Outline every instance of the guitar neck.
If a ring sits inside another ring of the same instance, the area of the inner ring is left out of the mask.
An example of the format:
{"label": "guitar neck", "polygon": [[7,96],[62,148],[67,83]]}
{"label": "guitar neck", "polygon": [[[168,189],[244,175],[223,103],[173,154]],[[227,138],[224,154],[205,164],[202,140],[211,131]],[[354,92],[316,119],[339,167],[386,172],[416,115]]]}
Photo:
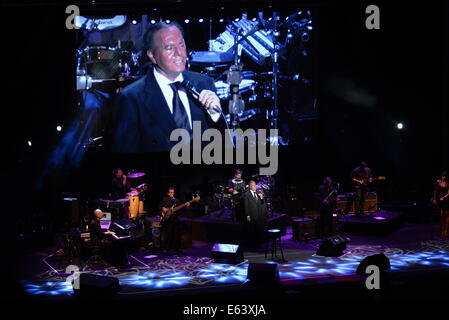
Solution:
{"label": "guitar neck", "polygon": [[[186,203],[185,203],[182,204],[173,208],[172,211],[173,212],[175,212],[181,209],[186,206]],[[195,199],[188,201],[187,203],[191,204],[191,203],[195,201]]]}

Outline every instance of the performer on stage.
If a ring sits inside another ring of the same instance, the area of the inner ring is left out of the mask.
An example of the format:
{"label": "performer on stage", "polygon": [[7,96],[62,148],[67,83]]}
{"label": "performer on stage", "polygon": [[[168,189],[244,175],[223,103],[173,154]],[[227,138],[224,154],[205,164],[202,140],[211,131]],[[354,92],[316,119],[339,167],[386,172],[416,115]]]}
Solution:
{"label": "performer on stage", "polygon": [[[169,152],[176,142],[170,141],[170,136],[173,130],[180,128],[187,130],[191,133],[193,128],[193,121],[200,121],[202,132],[210,127],[223,129],[225,124],[224,119],[219,111],[220,101],[217,95],[213,78],[186,70],[187,51],[182,28],[178,23],[171,23],[159,22],[151,25],[145,33],[143,50],[153,64],[153,68],[141,79],[136,81],[125,88],[117,95],[114,106],[116,108],[111,148],[113,152],[126,153],[155,152]],[[199,91],[199,98],[193,95],[180,85],[184,80],[189,82]]]}
{"label": "performer on stage", "polygon": [[94,216],[91,220],[89,227],[89,231],[92,244],[106,250],[110,251],[112,245],[112,241],[108,240],[106,236],[116,234],[110,230],[104,231],[101,229],[100,220],[103,216],[103,212],[99,209],[94,210]]}
{"label": "performer on stage", "polygon": [[[172,207],[176,207],[184,203],[175,197],[175,191],[174,187],[169,187],[166,197],[162,198],[159,204],[159,212],[162,214],[161,227],[162,242],[167,252],[171,254],[173,251],[177,253],[182,253],[181,248],[181,222],[179,219],[177,212],[171,215],[170,214],[170,210]],[[185,202],[184,205],[189,208],[190,202]]]}
{"label": "performer on stage", "polygon": [[131,189],[127,184],[127,179],[126,175],[124,175],[122,170],[119,168],[117,168],[113,170],[113,174],[114,176],[112,180],[111,193],[111,197],[113,200],[122,199],[126,197],[126,195]]}
{"label": "performer on stage", "polygon": [[242,178],[242,170],[238,169],[236,169],[234,173],[234,177],[229,179],[227,183],[228,192],[232,194],[235,190],[237,192],[239,191],[243,191],[245,184],[244,180]]}
{"label": "performer on stage", "polygon": [[332,236],[332,221],[333,214],[336,208],[336,193],[334,190],[332,178],[328,176],[323,180],[323,184],[319,186],[315,194],[315,199],[319,202],[320,218],[320,235],[322,239]]}
{"label": "performer on stage", "polygon": [[246,227],[249,243],[260,247],[266,239],[267,225],[267,209],[263,194],[256,191],[256,182],[252,180],[249,183],[249,190],[244,194],[243,199],[243,203],[244,213],[246,217]]}
{"label": "performer on stage", "polygon": [[449,223],[449,186],[448,173],[444,171],[441,175],[441,179],[436,182],[435,186],[432,201],[433,204],[438,206],[440,212],[441,220],[441,230],[440,235],[442,240],[448,239]]}
{"label": "performer on stage", "polygon": [[[368,184],[372,178],[372,173],[366,162],[362,161],[359,166],[354,169],[351,173],[350,177],[353,183],[355,194],[355,198],[353,199],[355,206],[355,215],[359,217],[364,217],[364,211],[363,206],[364,208],[365,195],[368,188]],[[352,203],[353,202],[348,200],[349,208]]]}

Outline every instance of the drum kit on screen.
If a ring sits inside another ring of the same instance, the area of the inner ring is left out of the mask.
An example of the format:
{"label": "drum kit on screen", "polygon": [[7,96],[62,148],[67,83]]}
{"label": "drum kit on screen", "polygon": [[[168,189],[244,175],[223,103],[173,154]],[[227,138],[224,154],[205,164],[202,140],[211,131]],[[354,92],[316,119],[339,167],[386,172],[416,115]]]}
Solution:
{"label": "drum kit on screen", "polygon": [[148,184],[143,182],[143,178],[145,177],[145,173],[132,171],[127,175],[127,184],[131,190],[126,194],[126,198],[120,199],[99,199],[101,209],[106,210],[112,209],[114,213],[113,215],[116,220],[122,217],[127,218],[134,219],[134,220],[143,216],[145,212],[144,208],[145,194],[148,188]]}
{"label": "drum kit on screen", "polygon": [[[208,75],[214,78],[218,97],[224,101],[229,101],[227,119],[230,126],[237,128],[241,121],[245,121],[258,113],[264,114],[270,121],[270,127],[277,129],[278,105],[278,88],[280,79],[307,82],[302,75],[281,74],[279,67],[280,60],[285,59],[286,53],[293,43],[309,41],[312,24],[311,11],[300,11],[282,18],[277,11],[267,21],[263,17],[263,12],[258,12],[259,17],[250,19],[245,12],[241,18],[229,21],[217,38],[208,40],[208,51],[193,51],[189,52],[188,68]],[[126,16],[116,16],[109,19],[100,19],[81,17],[77,20],[78,27],[84,31],[85,40],[77,50],[77,90],[86,90],[102,83],[114,82],[117,90],[144,75],[145,67],[144,55],[132,41],[118,41],[112,45],[97,43],[87,43],[91,32],[103,32],[123,26],[127,20]],[[243,52],[260,71],[243,70],[241,58]]]}

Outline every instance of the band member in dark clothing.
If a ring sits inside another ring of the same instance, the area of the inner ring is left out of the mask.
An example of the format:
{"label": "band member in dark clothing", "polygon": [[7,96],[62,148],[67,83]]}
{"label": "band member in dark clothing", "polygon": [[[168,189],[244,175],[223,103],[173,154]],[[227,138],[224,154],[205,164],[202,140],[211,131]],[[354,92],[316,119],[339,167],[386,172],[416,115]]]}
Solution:
{"label": "band member in dark clothing", "polygon": [[332,230],[333,214],[336,208],[336,192],[334,191],[333,182],[331,177],[327,177],[323,180],[323,184],[319,186],[319,187],[315,194],[315,199],[319,202],[320,218],[320,235],[322,239],[332,236]]}
{"label": "band member in dark clothing", "polygon": [[[370,168],[368,167],[366,162],[362,161],[359,166],[354,169],[351,173],[350,177],[354,187],[355,195],[353,200],[355,205],[355,215],[362,217],[364,216],[364,211],[363,206],[364,208],[365,195],[367,191],[368,187],[368,183],[372,177],[372,173]],[[352,204],[352,201],[348,201],[349,208]]]}
{"label": "band member in dark clothing", "polygon": [[256,182],[251,180],[249,183],[249,190],[244,194],[243,199],[243,203],[244,213],[246,217],[246,227],[249,243],[260,247],[262,243],[266,240],[267,224],[267,209],[263,194],[256,190]]}
{"label": "band member in dark clothing", "polygon": [[234,191],[239,192],[237,191],[242,191],[245,185],[244,181],[242,178],[242,170],[238,169],[234,171],[234,177],[228,180],[227,184],[228,192],[230,193],[234,193]]}
{"label": "band member in dark clothing", "polygon": [[[166,197],[162,198],[159,204],[159,211],[162,216],[161,225],[162,239],[163,245],[168,253],[172,253],[173,250],[177,253],[182,253],[181,248],[181,222],[176,211],[173,215],[170,215],[170,208],[175,207],[182,205],[183,202],[175,197],[175,191],[174,187],[169,187]],[[184,205],[187,207],[191,204],[187,201]]]}
{"label": "band member in dark clothing", "polygon": [[94,215],[89,225],[89,231],[92,245],[98,248],[98,252],[92,252],[99,255],[102,253],[106,256],[107,259],[111,259],[113,251],[113,243],[109,238],[108,240],[108,235],[112,235],[116,233],[108,230],[104,231],[101,229],[100,220],[103,216],[103,212],[99,209],[94,210]]}
{"label": "band member in dark clothing", "polygon": [[440,179],[436,182],[432,199],[432,203],[437,206],[440,212],[441,220],[441,231],[440,235],[442,240],[448,239],[449,225],[449,181],[447,172],[443,172]]}
{"label": "band member in dark clothing", "polygon": [[119,168],[117,168],[113,170],[113,174],[114,176],[112,180],[111,193],[111,198],[115,200],[120,199],[126,198],[126,194],[132,189],[127,185],[127,179],[126,175],[124,175],[122,170]]}

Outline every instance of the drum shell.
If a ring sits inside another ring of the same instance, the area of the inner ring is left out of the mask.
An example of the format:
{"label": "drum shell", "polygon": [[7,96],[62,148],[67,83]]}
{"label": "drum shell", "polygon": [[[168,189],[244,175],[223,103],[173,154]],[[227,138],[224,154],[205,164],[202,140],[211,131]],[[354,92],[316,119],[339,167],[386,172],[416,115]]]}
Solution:
{"label": "drum shell", "polygon": [[129,205],[129,218],[136,218],[142,216],[144,212],[144,203],[140,198],[139,193],[135,192],[131,192],[127,194],[127,199],[129,199],[130,200]]}

